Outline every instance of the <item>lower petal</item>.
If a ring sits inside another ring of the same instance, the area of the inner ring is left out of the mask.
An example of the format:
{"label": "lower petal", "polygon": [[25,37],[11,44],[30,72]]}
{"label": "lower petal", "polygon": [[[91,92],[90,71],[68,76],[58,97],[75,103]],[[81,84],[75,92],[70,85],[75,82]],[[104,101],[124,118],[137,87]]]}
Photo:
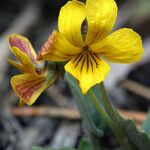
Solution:
{"label": "lower petal", "polygon": [[22,74],[20,75],[19,75],[12,77],[11,82],[11,84],[14,90],[19,97],[20,97],[21,101],[23,101],[29,105],[32,105],[40,95],[49,85],[46,84],[45,80],[45,76],[38,76],[40,77],[33,75],[35,74]]}
{"label": "lower petal", "polygon": [[141,59],[142,55],[144,51],[143,49],[141,37],[135,32],[132,29],[124,28],[113,33],[107,37],[103,40],[96,44],[90,46],[90,50],[91,48],[94,52],[98,52],[111,62],[124,63],[128,63],[135,62]]}
{"label": "lower petal", "polygon": [[110,68],[109,66],[104,60],[100,59],[100,57],[96,54],[88,53],[84,55],[82,54],[76,56],[68,62],[65,66],[65,70],[68,72],[78,80],[79,80],[79,85],[81,89],[83,94],[84,94],[93,86],[98,83],[102,82],[106,77],[110,70]]}
{"label": "lower petal", "polygon": [[[26,53],[20,51],[17,47],[14,47],[11,49],[15,56],[16,56],[23,66],[23,68],[22,68],[25,72],[29,73],[33,73],[36,74],[36,72],[33,64],[29,57]],[[9,61],[14,67],[14,63],[12,64],[13,63]],[[17,66],[15,65],[16,68],[18,68],[18,64]]]}
{"label": "lower petal", "polygon": [[10,64],[16,68],[24,72],[26,71],[22,64],[20,64],[10,59],[7,59],[9,64]]}

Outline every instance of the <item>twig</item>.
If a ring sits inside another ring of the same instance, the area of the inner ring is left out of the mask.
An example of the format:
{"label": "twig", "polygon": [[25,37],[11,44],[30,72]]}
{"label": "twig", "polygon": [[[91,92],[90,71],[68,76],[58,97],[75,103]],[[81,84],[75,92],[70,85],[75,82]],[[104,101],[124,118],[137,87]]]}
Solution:
{"label": "twig", "polygon": [[[9,111],[11,111],[13,115],[18,116],[48,116],[56,118],[65,118],[73,120],[80,120],[80,115],[78,111],[78,110],[70,108],[66,108],[50,107],[24,107],[22,108],[13,108]],[[145,120],[146,116],[146,113],[144,112],[135,111],[131,111],[119,110],[119,113],[125,118],[131,118],[137,122],[137,123],[141,123]]]}
{"label": "twig", "polygon": [[124,118],[129,119],[127,118],[132,118],[134,120],[138,123],[142,123],[146,118],[146,113],[144,112],[135,111],[131,111],[119,110],[119,112]]}
{"label": "twig", "polygon": [[141,85],[141,84],[134,81],[128,80],[122,80],[120,84],[122,87],[138,95],[148,99],[149,101],[150,99],[150,88],[146,87],[147,86]]}
{"label": "twig", "polygon": [[48,116],[58,118],[66,118],[74,120],[76,120],[80,119],[80,115],[78,111],[75,109],[67,108],[51,107],[25,107],[21,108],[15,108],[11,109],[12,114],[16,116]]}

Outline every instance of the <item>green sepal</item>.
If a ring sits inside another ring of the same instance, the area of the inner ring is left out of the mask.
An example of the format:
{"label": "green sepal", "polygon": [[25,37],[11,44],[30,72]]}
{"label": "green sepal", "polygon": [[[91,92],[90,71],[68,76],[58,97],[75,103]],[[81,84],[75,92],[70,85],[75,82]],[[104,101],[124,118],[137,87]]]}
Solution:
{"label": "green sepal", "polygon": [[51,82],[51,79],[52,81],[54,77],[57,72],[56,71],[56,66],[57,66],[55,62],[47,62],[47,67],[46,65],[47,69],[47,73],[48,71],[47,75],[46,80],[47,83]]}

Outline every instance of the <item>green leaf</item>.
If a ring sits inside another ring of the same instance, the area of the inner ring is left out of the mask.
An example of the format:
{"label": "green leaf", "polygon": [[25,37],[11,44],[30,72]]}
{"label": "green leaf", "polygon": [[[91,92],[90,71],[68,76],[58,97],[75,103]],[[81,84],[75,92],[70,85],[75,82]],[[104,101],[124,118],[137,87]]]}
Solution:
{"label": "green leaf", "polygon": [[136,150],[146,150],[150,149],[150,138],[143,130],[139,129],[136,127],[134,122],[132,122],[134,121],[129,119],[127,120],[123,119],[115,110],[115,120],[126,136],[127,140],[129,140],[133,147],[133,150],[135,149]]}
{"label": "green leaf", "polygon": [[68,148],[57,148],[59,149],[51,148],[42,148],[37,146],[33,146],[32,149],[33,150],[74,150],[76,149]]}
{"label": "green leaf", "polygon": [[79,144],[78,149],[79,150],[92,150],[92,146],[90,142],[85,138],[84,138],[82,139],[81,140]]}
{"label": "green leaf", "polygon": [[39,147],[37,146],[33,146],[31,150],[49,150],[51,149]]}
{"label": "green leaf", "polygon": [[[78,150],[92,150],[92,146],[90,142],[89,143],[88,139],[84,138],[82,139],[81,140],[77,149]],[[72,148],[57,148],[59,149],[53,148],[44,148],[36,146],[34,146],[33,145],[32,150],[76,150]]]}
{"label": "green leaf", "polygon": [[150,109],[147,116],[147,117],[142,126],[142,129],[148,134],[149,134],[150,137]]}
{"label": "green leaf", "polygon": [[120,148],[116,148],[112,150],[122,150],[122,148],[118,147]]}

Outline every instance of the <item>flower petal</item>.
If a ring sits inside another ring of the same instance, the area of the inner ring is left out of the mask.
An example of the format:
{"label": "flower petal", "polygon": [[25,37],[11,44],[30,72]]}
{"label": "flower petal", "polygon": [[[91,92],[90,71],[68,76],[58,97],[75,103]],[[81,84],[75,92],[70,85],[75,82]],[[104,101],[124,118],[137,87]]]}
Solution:
{"label": "flower petal", "polygon": [[[19,51],[21,50],[16,47],[14,47],[11,49],[14,54],[22,64],[24,68],[22,68],[25,72],[37,74],[35,70],[34,66],[32,62],[27,54],[21,51]],[[18,68],[18,66],[14,66],[16,67]],[[12,64],[14,65],[14,63]]]}
{"label": "flower petal", "polygon": [[33,63],[36,63],[36,54],[31,44],[28,39],[22,36],[15,34],[13,34],[9,36],[9,40],[10,48],[13,49],[11,48],[16,47],[21,51],[27,54],[30,58]]}
{"label": "flower petal", "polygon": [[70,1],[65,5],[61,8],[58,21],[58,26],[60,33],[64,35],[69,42],[76,46],[83,47],[84,45],[83,38],[82,40],[81,28],[82,24],[85,19],[86,16],[85,7],[84,3],[78,1],[72,0],[74,1]]}
{"label": "flower petal", "polygon": [[47,84],[46,83],[45,81],[46,77],[42,75],[43,76],[36,76],[33,74],[22,74],[20,75],[19,75],[12,77],[11,82],[11,84],[13,88],[16,93],[21,99],[22,100],[29,105],[32,105],[40,95],[51,83]]}
{"label": "flower petal", "polygon": [[95,43],[100,40],[104,38],[112,29],[114,25],[116,19],[117,13],[117,6],[114,0],[87,0],[86,3],[87,23],[88,21],[88,30],[86,38],[86,43],[88,44]]}
{"label": "flower petal", "polygon": [[25,104],[24,100],[20,99],[19,102],[19,107],[23,107]]}
{"label": "flower petal", "polygon": [[50,36],[46,42],[43,46],[38,57],[38,60],[42,60],[42,59],[46,60],[57,61],[65,61],[70,59],[75,55],[81,52],[82,51],[81,49],[74,46],[67,41],[61,34],[56,31],[54,31]]}
{"label": "flower petal", "polygon": [[97,54],[88,53],[86,54],[81,54],[76,56],[68,62],[65,66],[65,70],[68,72],[78,80],[79,80],[79,85],[81,89],[83,94],[84,94],[94,85],[103,81],[106,77],[110,70],[110,68],[108,64],[100,58]]}
{"label": "flower petal", "polygon": [[113,33],[100,42],[91,46],[90,49],[91,49],[96,52],[98,52],[111,62],[124,63],[129,63],[134,62],[140,60],[142,55],[144,51],[143,49],[141,37],[135,32],[132,29],[124,28]]}
{"label": "flower petal", "polygon": [[9,64],[10,64],[16,68],[24,72],[26,71],[23,65],[16,62],[10,59],[7,59]]}

